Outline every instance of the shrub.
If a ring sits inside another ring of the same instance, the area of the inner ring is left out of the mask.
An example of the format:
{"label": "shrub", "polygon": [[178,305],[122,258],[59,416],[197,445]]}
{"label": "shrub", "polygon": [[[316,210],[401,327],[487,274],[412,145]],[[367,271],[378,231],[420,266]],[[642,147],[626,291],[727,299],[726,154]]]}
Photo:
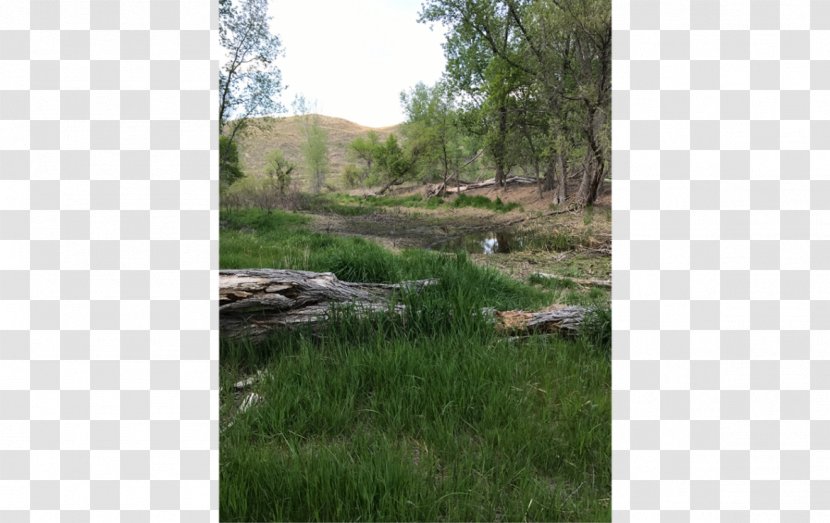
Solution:
{"label": "shrub", "polygon": [[587,314],[580,329],[580,335],[587,344],[609,354],[610,356],[612,340],[612,319],[610,306],[606,305],[591,309]]}

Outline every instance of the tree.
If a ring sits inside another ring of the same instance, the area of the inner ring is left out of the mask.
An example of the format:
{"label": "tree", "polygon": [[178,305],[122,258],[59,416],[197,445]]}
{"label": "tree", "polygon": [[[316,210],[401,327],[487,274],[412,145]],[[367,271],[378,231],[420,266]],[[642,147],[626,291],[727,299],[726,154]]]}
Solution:
{"label": "tree", "polygon": [[244,176],[239,163],[239,156],[237,147],[235,143],[229,140],[228,136],[220,136],[219,142],[220,160],[220,169],[219,167],[220,183],[224,186],[228,186]]}
{"label": "tree", "polygon": [[373,164],[377,149],[380,145],[379,135],[374,131],[369,131],[365,136],[361,136],[356,138],[349,144],[347,152],[350,159],[361,162],[364,164],[359,170],[356,166],[347,166],[345,174],[347,179],[359,183],[365,190],[365,185],[366,179],[373,173]]}
{"label": "tree", "polygon": [[220,143],[220,158],[229,154],[225,148],[233,146],[238,133],[245,129],[253,117],[278,113],[284,110],[276,97],[283,89],[280,72],[273,62],[282,54],[279,37],[271,33],[269,26],[271,18],[268,14],[268,0],[219,0],[219,30],[220,42],[229,57],[219,73],[219,130],[221,135],[225,136],[224,147]]}
{"label": "tree", "polygon": [[284,196],[291,181],[291,175],[295,168],[295,165],[287,159],[280,150],[274,150],[269,155],[266,161],[266,175],[269,177],[280,196]]}
{"label": "tree", "polygon": [[319,119],[316,114],[306,118],[308,118],[305,131],[306,133],[306,141],[303,145],[303,152],[311,183],[312,191],[316,193],[320,192],[324,186],[328,167],[328,149],[327,136],[325,132],[319,124]]}
{"label": "tree", "polygon": [[[556,185],[554,202],[561,203],[566,197],[566,180],[576,164],[582,160],[582,178],[577,197],[581,204],[592,204],[608,170],[610,154],[610,71],[611,17],[610,0],[426,0],[420,15],[421,22],[440,22],[449,28],[445,50],[447,57],[447,75],[479,108],[479,123],[483,126],[498,178],[516,152],[509,150],[518,146],[532,148],[539,159],[546,163],[545,178],[548,185]],[[518,129],[524,140],[509,137]],[[535,118],[531,114],[545,114],[545,119]]]}
{"label": "tree", "polygon": [[400,94],[408,118],[401,130],[407,139],[407,146],[412,153],[420,171],[430,178],[436,177],[431,173],[439,172],[443,183],[441,187],[445,190],[450,176],[458,176],[464,152],[462,134],[459,128],[459,117],[449,86],[442,81],[431,87],[419,82],[411,91]]}
{"label": "tree", "polygon": [[379,145],[375,152],[375,161],[377,169],[385,184],[377,194],[383,194],[393,185],[399,184],[412,174],[415,162],[411,152],[409,154],[401,148],[398,142],[396,135],[390,134],[385,142]]}
{"label": "tree", "polygon": [[510,121],[511,107],[511,94],[517,77],[513,64],[517,59],[515,27],[501,2],[489,0],[475,2],[460,0],[429,0],[424,3],[420,18],[421,23],[439,21],[451,28],[445,46],[447,58],[447,77],[453,85],[465,93],[470,101],[476,104],[478,120],[469,130],[482,135],[489,156],[495,167],[495,178],[498,185],[503,185],[509,171],[508,134],[512,126]]}

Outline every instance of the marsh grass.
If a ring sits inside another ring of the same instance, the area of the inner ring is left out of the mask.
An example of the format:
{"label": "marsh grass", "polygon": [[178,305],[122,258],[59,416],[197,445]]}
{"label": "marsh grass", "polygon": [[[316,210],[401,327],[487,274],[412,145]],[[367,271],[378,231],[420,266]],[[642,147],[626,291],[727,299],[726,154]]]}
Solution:
{"label": "marsh grass", "polygon": [[505,203],[498,197],[494,200],[481,195],[473,196],[461,194],[454,198],[446,199],[442,197],[436,197],[424,198],[418,195],[402,196],[358,196],[334,193],[315,196],[305,196],[301,205],[302,209],[317,212],[328,212],[348,216],[363,215],[382,211],[386,208],[409,208],[428,209],[473,207],[500,213],[504,213],[517,209],[521,209],[521,205],[515,202]]}
{"label": "marsh grass", "polygon": [[[335,311],[334,318],[321,331],[282,332],[259,344],[223,341],[220,345],[221,424],[234,423],[220,437],[220,516],[223,521],[434,521],[513,520],[601,521],[610,519],[610,359],[602,345],[603,319],[576,340],[534,336],[513,344],[496,335],[487,317],[478,313],[482,307],[533,309],[552,302],[554,290],[529,286],[476,266],[463,255],[442,255],[417,249],[394,254],[368,241],[308,233],[301,217],[277,212],[266,218],[251,210],[223,216],[229,225],[221,234],[221,267],[281,267],[335,272],[343,280],[385,282],[437,277],[441,283],[420,293],[399,295],[407,308],[403,315],[358,316],[347,308]],[[268,376],[253,387],[266,400],[242,414],[235,412],[239,399],[232,383],[262,369]]]}

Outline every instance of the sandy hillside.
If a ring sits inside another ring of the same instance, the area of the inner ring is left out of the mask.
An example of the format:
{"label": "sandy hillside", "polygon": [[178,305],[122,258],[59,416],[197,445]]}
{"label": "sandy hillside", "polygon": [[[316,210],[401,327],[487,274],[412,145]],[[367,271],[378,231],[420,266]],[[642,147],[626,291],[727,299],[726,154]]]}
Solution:
{"label": "sandy hillside", "polygon": [[[304,163],[301,149],[305,139],[304,128],[305,122],[303,117],[294,116],[281,118],[259,118],[239,140],[239,147],[242,166],[246,174],[256,176],[264,175],[266,157],[272,150],[279,149],[304,172]],[[348,144],[357,137],[365,135],[373,129],[383,141],[388,135],[397,131],[399,126],[380,128],[366,127],[344,119],[321,115],[315,115],[328,136],[330,168],[327,182],[338,185],[344,167],[348,162],[346,154]]]}

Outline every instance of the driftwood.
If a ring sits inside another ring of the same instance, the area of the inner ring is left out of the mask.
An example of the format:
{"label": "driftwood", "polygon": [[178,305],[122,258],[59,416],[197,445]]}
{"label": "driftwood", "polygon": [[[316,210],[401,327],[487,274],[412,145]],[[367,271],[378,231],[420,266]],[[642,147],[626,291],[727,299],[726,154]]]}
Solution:
{"label": "driftwood", "polygon": [[242,270],[223,270],[219,272],[220,299],[219,304],[220,328],[224,337],[232,338],[241,336],[256,338],[274,329],[319,323],[328,320],[333,304],[352,305],[358,312],[381,311],[400,306],[392,306],[392,295],[398,291],[416,291],[437,282],[433,280],[410,281],[394,284],[353,283],[340,281],[334,274],[303,271],[270,269],[246,269]]}
{"label": "driftwood", "polygon": [[[316,326],[329,319],[334,305],[350,306],[357,314],[386,311],[400,314],[406,309],[394,299],[398,291],[417,291],[437,282],[433,280],[408,281],[397,284],[377,284],[342,282],[332,273],[269,269],[251,269],[247,270],[220,270],[220,298],[219,309],[221,334],[226,338],[243,337],[257,339],[272,331],[300,326]],[[497,331],[510,334],[536,333],[541,332],[565,334],[575,334],[588,311],[585,307],[556,305],[537,312],[484,310],[485,314],[493,319]],[[239,383],[243,389],[247,384]]]}
{"label": "driftwood", "polygon": [[565,335],[571,335],[577,332],[589,311],[587,307],[560,305],[553,305],[542,311],[488,311],[494,316],[496,330],[501,333],[517,335],[523,334],[554,333]]}
{"label": "driftwood", "polygon": [[570,281],[583,286],[594,286],[608,288],[610,289],[612,285],[610,280],[591,279],[570,277],[554,274],[538,272],[532,275],[538,278],[547,279],[558,279]]}
{"label": "driftwood", "polygon": [[[450,186],[443,183],[434,184],[427,187],[426,192],[427,197],[435,196],[445,194],[455,194],[474,189],[496,186],[496,179],[492,178],[481,182],[456,184],[455,186]],[[533,185],[537,183],[537,180],[533,178],[520,176],[509,176],[504,181],[504,185]]]}

